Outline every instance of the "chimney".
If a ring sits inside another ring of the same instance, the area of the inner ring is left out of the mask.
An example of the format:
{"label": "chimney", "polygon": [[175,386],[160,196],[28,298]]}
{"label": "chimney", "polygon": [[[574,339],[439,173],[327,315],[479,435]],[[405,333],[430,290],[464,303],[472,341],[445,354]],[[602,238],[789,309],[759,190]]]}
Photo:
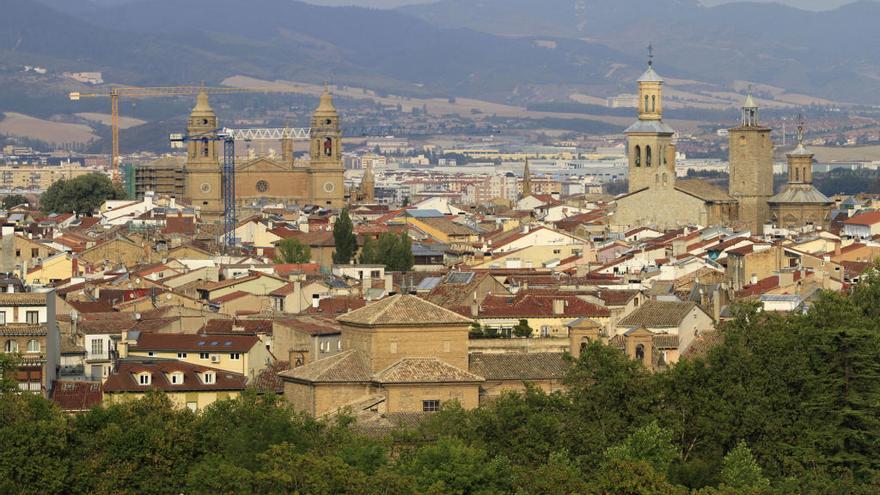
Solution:
{"label": "chimney", "polygon": [[835,257],[839,257],[842,253],[842,241],[839,241],[835,243],[834,254]]}
{"label": "chimney", "polygon": [[552,309],[554,315],[561,315],[565,313],[566,301],[562,299],[554,299],[552,302]]}
{"label": "chimney", "polygon": [[79,274],[78,258],[74,255],[71,260],[72,265],[72,275],[75,276]]}
{"label": "chimney", "polygon": [[754,285],[758,283],[758,278],[756,274],[752,274],[750,281],[750,285]]}
{"label": "chimney", "polygon": [[779,287],[788,287],[794,284],[794,272],[790,271],[782,271],[778,273]]}

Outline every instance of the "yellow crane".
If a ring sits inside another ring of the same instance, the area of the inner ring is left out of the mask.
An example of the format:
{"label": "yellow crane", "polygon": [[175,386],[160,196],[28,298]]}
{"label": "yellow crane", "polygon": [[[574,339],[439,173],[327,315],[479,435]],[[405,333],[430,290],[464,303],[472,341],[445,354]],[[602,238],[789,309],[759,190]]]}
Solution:
{"label": "yellow crane", "polygon": [[112,175],[114,183],[119,181],[119,98],[124,97],[134,98],[167,97],[195,95],[202,91],[211,94],[218,94],[295,92],[295,89],[271,88],[253,88],[209,87],[197,86],[142,87],[134,87],[128,86],[116,87],[90,92],[73,92],[69,93],[70,100],[77,101],[83,98],[110,98],[111,104],[112,166]]}

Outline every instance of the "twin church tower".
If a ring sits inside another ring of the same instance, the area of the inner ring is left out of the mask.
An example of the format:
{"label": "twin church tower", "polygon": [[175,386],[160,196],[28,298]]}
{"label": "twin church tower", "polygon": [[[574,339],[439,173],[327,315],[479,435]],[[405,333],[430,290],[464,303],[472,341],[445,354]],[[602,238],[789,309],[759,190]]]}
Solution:
{"label": "twin church tower", "polygon": [[[647,69],[638,80],[638,120],[626,129],[629,189],[627,194],[617,198],[617,208],[611,219],[611,224],[618,227],[653,226],[663,229],[670,229],[686,225],[727,225],[748,230],[759,235],[769,222],[785,228],[800,228],[808,225],[827,226],[831,201],[816,190],[808,181],[795,187],[790,183],[786,190],[808,188],[813,192],[798,194],[792,203],[792,196],[773,195],[773,146],[770,128],[760,124],[758,108],[750,94],[742,106],[740,124],[729,130],[729,188],[725,191],[708,182],[696,179],[683,180],[676,177],[674,129],[663,121],[663,80],[655,71],[651,53]],[[804,159],[802,141],[794,155],[789,154],[789,167],[807,168],[811,179],[812,155]],[[798,172],[798,177],[806,176],[806,172]]]}
{"label": "twin church tower", "polygon": [[[342,143],[339,117],[328,89],[324,89],[311,120],[309,160],[307,165],[294,164],[293,140],[282,140],[280,157],[258,157],[236,164],[236,201],[240,204],[274,202],[286,204],[309,204],[337,208],[344,206],[345,192],[343,178]],[[184,167],[184,196],[199,210],[205,222],[218,222],[222,217],[224,209],[222,193],[223,180],[221,163],[222,143],[210,139],[188,141],[187,158]],[[187,130],[190,136],[215,137],[219,127],[216,115],[209,104],[207,93],[201,92],[190,115]]]}

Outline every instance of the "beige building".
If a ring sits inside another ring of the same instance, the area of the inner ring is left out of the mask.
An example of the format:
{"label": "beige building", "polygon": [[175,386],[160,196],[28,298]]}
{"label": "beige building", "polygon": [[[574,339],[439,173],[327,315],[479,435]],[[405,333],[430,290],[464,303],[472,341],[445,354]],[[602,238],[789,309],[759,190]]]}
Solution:
{"label": "beige building", "polygon": [[[281,140],[281,158],[260,157],[236,165],[235,181],[236,203],[246,203],[266,199],[289,203],[316,204],[323,206],[342,207],[344,202],[344,193],[341,132],[338,115],[329,92],[326,89],[312,118],[310,140],[310,161],[305,168],[294,163],[292,139]],[[195,208],[200,209],[203,220],[216,222],[222,218],[224,207],[222,190],[223,186],[221,160],[222,144],[215,140],[218,120],[208,101],[208,95],[203,92],[198,95],[196,105],[191,113],[187,131],[190,136],[207,136],[207,140],[190,139],[187,144],[187,160],[184,166],[184,193]]]}
{"label": "beige building", "polygon": [[629,193],[616,199],[616,210],[611,217],[610,224],[618,229],[652,225],[666,230],[689,224],[708,225],[728,223],[737,217],[737,202],[725,192],[707,182],[699,180],[677,180],[675,169],[675,146],[673,142],[674,130],[662,120],[662,93],[663,79],[655,72],[650,61],[648,69],[639,79],[638,120],[625,131],[627,137]]}
{"label": "beige building", "polygon": [[152,191],[159,195],[165,195],[176,198],[184,198],[185,192],[184,159],[176,157],[163,157],[148,163],[138,164],[135,168],[135,194],[137,198],[143,198],[147,191]]}
{"label": "beige building", "polygon": [[396,295],[340,316],[342,352],[280,374],[284,382],[284,395],[296,409],[319,417],[350,406],[356,413],[366,410],[385,413],[437,411],[444,402],[455,400],[468,410],[479,405],[479,390],[484,378],[468,371],[468,330],[471,320],[420,298],[409,295]]}
{"label": "beige building", "polygon": [[0,187],[7,189],[34,190],[46,190],[55,182],[63,179],[68,180],[93,173],[101,173],[96,169],[83,167],[77,164],[65,164],[57,166],[0,166]]}
{"label": "beige building", "polygon": [[813,154],[806,150],[803,144],[803,125],[798,125],[798,145],[792,152],[787,155],[788,163],[788,183],[782,191],[769,199],[770,216],[771,220],[777,227],[796,230],[807,227],[827,229],[831,220],[831,212],[835,203],[814,187],[812,183],[813,165]]}

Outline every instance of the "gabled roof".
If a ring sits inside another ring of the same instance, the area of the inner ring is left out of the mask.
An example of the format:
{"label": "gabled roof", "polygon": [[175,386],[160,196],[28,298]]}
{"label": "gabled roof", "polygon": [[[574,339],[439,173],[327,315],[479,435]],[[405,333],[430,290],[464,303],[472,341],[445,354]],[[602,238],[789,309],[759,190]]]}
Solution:
{"label": "gabled roof", "polygon": [[694,309],[699,307],[694,302],[661,301],[648,301],[621,320],[618,324],[619,327],[638,327],[642,326],[654,328],[673,327],[678,327],[686,316]]}
{"label": "gabled roof", "polygon": [[366,357],[359,350],[351,349],[307,364],[278,374],[279,377],[293,381],[329,383],[356,383],[369,382],[371,378]]}
{"label": "gabled roof", "polygon": [[418,297],[406,294],[399,294],[384,299],[348,313],[339,317],[338,321],[347,324],[362,326],[428,325],[469,325],[472,320]]}
{"label": "gabled roof", "polygon": [[[145,392],[149,390],[163,390],[168,392],[181,391],[203,391],[244,390],[247,380],[245,375],[197,365],[182,361],[171,360],[133,359],[131,360],[119,360],[116,369],[103,384],[103,391],[108,392]],[[145,372],[151,375],[151,385],[140,385],[136,376]],[[215,383],[205,383],[200,375],[213,370],[215,374]],[[183,381],[179,384],[172,384],[168,376],[176,372],[183,373]]]}
{"label": "gabled roof", "polygon": [[383,384],[414,383],[469,383],[485,381],[482,377],[435,358],[417,357],[413,358],[404,358],[373,375],[373,381]]}
{"label": "gabled roof", "polygon": [[204,352],[247,352],[260,342],[258,337],[251,335],[220,335],[186,334],[141,333],[135,345],[131,347],[131,351],[181,351]]}
{"label": "gabled roof", "polygon": [[846,225],[852,225],[869,226],[874,225],[880,223],[880,211],[869,211],[854,216],[842,222]]}
{"label": "gabled roof", "polygon": [[510,354],[488,353],[473,353],[469,355],[469,370],[473,373],[483,377],[487,380],[521,380],[525,381],[534,380],[558,380],[563,378],[570,365],[565,359],[563,353],[547,353],[522,353]]}

